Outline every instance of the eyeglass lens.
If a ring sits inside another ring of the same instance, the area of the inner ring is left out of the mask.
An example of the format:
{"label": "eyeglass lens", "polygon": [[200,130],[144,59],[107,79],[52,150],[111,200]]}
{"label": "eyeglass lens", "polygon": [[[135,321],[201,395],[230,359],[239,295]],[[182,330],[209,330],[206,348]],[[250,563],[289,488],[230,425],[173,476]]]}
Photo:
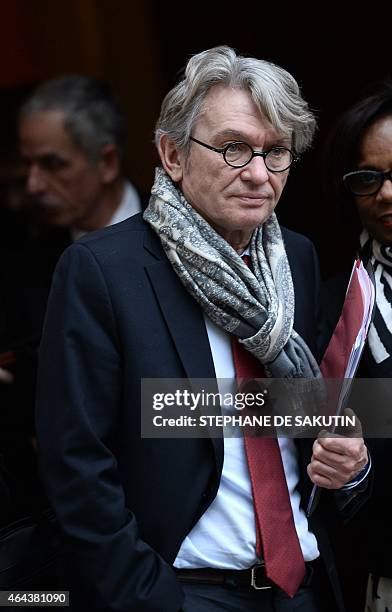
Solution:
{"label": "eyeglass lens", "polygon": [[345,177],[346,184],[349,190],[355,195],[371,195],[376,193],[380,188],[384,180],[384,176],[382,173],[375,171],[365,171],[365,170],[350,174]]}
{"label": "eyeglass lens", "polygon": [[[226,149],[224,154],[225,160],[229,165],[238,166],[243,166],[250,162],[254,155],[254,151],[247,143],[241,142],[230,143]],[[281,171],[286,169],[291,165],[293,158],[291,151],[281,147],[274,147],[265,155],[263,155],[265,162],[267,168],[272,171]]]}

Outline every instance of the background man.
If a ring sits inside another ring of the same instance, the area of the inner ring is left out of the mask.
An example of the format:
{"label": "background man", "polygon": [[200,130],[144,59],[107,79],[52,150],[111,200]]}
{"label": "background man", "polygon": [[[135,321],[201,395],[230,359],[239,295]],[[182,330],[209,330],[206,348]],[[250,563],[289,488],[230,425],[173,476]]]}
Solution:
{"label": "background man", "polygon": [[[26,193],[36,223],[49,227],[50,231],[43,232],[33,245],[36,275],[29,287],[44,288],[43,297],[45,305],[54,267],[65,246],[86,233],[123,220],[141,210],[140,199],[135,189],[123,175],[123,164],[125,152],[124,131],[124,115],[107,84],[87,76],[76,75],[61,77],[45,83],[36,89],[21,107],[19,119],[20,152],[27,166]],[[32,307],[39,317],[38,328],[42,324],[41,315],[44,311],[43,305],[37,306],[40,295],[36,289],[27,296],[28,300],[34,294]]]}
{"label": "background man", "polygon": [[[106,83],[87,76],[74,75],[60,77],[45,83],[32,92],[20,109],[19,126],[20,153],[26,164],[26,196],[32,224],[29,238],[20,244],[16,238],[3,255],[8,277],[23,297],[25,310],[28,314],[31,336],[39,336],[54,268],[65,247],[85,233],[119,222],[141,211],[140,199],[135,189],[125,177],[123,166],[125,152],[124,129],[124,113]],[[7,373],[2,372],[1,378],[8,381]]]}
{"label": "background man", "polygon": [[[37,497],[36,480],[31,477],[32,457],[31,441],[33,426],[36,363],[35,352],[39,342],[53,270],[64,248],[85,233],[123,220],[141,210],[140,199],[135,189],[124,175],[123,163],[125,153],[124,130],[124,113],[106,84],[88,76],[75,75],[60,77],[45,83],[33,91],[20,109],[19,122],[20,152],[26,164],[26,194],[31,214],[32,228],[26,235],[9,238],[2,254],[4,273],[1,284],[2,296],[0,307],[0,383],[1,425],[0,454],[3,453],[13,492],[13,507],[9,518],[27,514],[32,501],[30,491]],[[7,359],[11,351],[12,363]]]}
{"label": "background man", "polygon": [[[316,327],[317,264],[314,249],[307,239],[279,227],[274,212],[294,160],[311,142],[315,123],[294,79],[284,70],[265,61],[239,57],[229,47],[218,47],[194,56],[187,65],[184,79],[165,97],[155,134],[162,165],[157,171],[150,202],[144,214],[82,239],[68,250],[59,263],[53,286],[41,350],[37,421],[42,472],[48,494],[66,537],[73,576],[71,597],[82,609],[199,612],[221,610],[294,611],[313,612],[322,610],[313,573],[321,580],[320,552],[336,599],[332,604],[325,584],[322,599],[328,610],[340,609],[339,591],[325,529],[325,512],[332,512],[334,497],[348,517],[360,502],[359,489],[345,489],[346,483],[357,484],[368,459],[362,438],[319,438],[311,449],[307,440],[295,444],[293,440],[230,438],[152,439],[140,437],[142,378],[191,378],[230,379],[234,391],[236,376],[319,377],[318,367],[309,347],[314,347]],[[303,510],[312,481],[336,493],[324,494],[310,524]],[[249,254],[250,269],[240,256]]]}
{"label": "background man", "polygon": [[52,227],[70,227],[73,238],[77,238],[82,233],[116,223],[140,211],[140,201],[135,189],[124,177],[122,165],[125,153],[124,130],[124,116],[106,84],[87,76],[77,75],[57,78],[44,84],[34,91],[21,108],[19,123],[20,151],[28,167],[27,193],[41,220]]}

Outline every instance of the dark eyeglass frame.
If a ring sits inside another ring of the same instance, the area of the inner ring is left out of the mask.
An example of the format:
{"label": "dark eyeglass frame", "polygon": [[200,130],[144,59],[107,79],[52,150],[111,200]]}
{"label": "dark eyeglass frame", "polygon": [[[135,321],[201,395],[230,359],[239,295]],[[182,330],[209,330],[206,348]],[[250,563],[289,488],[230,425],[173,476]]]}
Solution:
{"label": "dark eyeglass frame", "polygon": [[[228,166],[235,168],[241,168],[247,166],[251,162],[254,157],[259,156],[263,157],[267,170],[271,172],[278,173],[283,172],[289,169],[291,165],[297,162],[299,158],[292,150],[286,147],[275,146],[266,151],[256,151],[247,143],[243,141],[233,141],[221,148],[217,148],[207,144],[191,136],[190,140],[208,149],[223,155],[223,159]],[[291,155],[292,159],[289,165],[283,169],[277,170],[269,168],[267,162],[267,156],[271,151],[276,149],[288,151]],[[246,162],[242,164],[236,164],[228,162],[226,158],[227,152],[231,146],[237,144],[246,145],[251,153],[252,153],[250,159]]]}
{"label": "dark eyeglass frame", "polygon": [[[377,194],[382,187],[386,179],[392,181],[392,170],[385,171],[381,171],[371,170],[362,169],[345,174],[342,179],[345,187],[349,193],[357,197],[366,197]],[[379,185],[372,191],[365,193],[358,193],[351,188],[349,183],[350,177],[359,175],[363,173],[367,173],[372,175],[380,180]]]}

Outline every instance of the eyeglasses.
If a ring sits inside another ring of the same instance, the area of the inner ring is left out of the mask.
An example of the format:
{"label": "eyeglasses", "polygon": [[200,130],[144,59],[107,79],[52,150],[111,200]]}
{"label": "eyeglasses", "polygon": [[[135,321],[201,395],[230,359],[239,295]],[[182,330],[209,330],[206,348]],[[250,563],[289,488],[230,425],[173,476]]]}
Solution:
{"label": "eyeglasses", "polygon": [[288,169],[292,164],[298,160],[295,154],[290,149],[283,147],[273,147],[266,151],[254,151],[251,146],[245,142],[239,141],[231,142],[221,148],[215,148],[193,137],[190,137],[191,140],[208,149],[216,152],[222,154],[225,162],[230,166],[236,168],[241,168],[250,163],[255,156],[259,156],[263,157],[266,168],[272,172],[282,172]]}
{"label": "eyeglasses", "polygon": [[365,170],[360,170],[348,173],[343,176],[343,182],[347,190],[353,195],[363,197],[376,194],[381,188],[385,180],[387,179],[392,181],[392,172],[391,170],[383,172],[381,171]]}

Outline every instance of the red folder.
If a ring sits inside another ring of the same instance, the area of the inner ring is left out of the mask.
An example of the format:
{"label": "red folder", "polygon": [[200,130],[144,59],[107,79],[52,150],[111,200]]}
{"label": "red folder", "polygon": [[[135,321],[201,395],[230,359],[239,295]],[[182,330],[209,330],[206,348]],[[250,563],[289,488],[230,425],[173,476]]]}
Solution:
{"label": "red folder", "polygon": [[324,378],[330,378],[339,379],[345,377],[346,372],[353,346],[363,323],[364,315],[364,301],[362,296],[362,292],[357,273],[361,261],[357,260],[349,283],[340,318],[321,362],[320,368]]}
{"label": "red folder", "polygon": [[[332,413],[340,414],[345,407],[348,398],[352,380],[355,374],[365,343],[368,330],[373,316],[375,299],[374,278],[372,266],[369,262],[365,270],[360,260],[355,260],[340,317],[332,337],[324,354],[320,367],[324,378],[337,379],[336,384],[329,388],[328,402]],[[314,484],[307,508],[307,516],[310,516],[316,507],[321,489]]]}

